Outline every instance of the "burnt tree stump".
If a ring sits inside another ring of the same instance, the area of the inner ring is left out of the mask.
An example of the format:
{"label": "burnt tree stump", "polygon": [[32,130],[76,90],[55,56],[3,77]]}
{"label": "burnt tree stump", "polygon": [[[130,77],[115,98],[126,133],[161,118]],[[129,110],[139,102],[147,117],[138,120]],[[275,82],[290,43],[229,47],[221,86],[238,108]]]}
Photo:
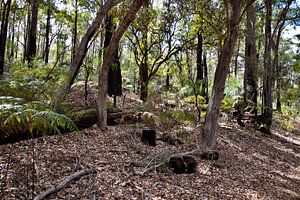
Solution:
{"label": "burnt tree stump", "polygon": [[175,156],[171,157],[168,163],[168,167],[173,169],[173,172],[177,174],[190,173],[194,173],[196,172],[197,162],[192,156]]}
{"label": "burnt tree stump", "polygon": [[142,132],[141,141],[146,144],[150,146],[156,146],[156,132],[157,131],[153,130],[144,129]]}

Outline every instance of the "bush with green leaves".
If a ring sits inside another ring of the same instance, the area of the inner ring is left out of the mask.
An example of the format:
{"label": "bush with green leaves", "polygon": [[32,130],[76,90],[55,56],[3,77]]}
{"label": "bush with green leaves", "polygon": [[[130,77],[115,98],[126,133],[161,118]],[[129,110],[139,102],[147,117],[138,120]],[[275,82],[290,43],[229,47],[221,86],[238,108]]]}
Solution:
{"label": "bush with green leaves", "polygon": [[2,96],[0,99],[0,143],[7,140],[11,140],[16,137],[16,140],[25,139],[28,137],[33,137],[44,134],[57,134],[63,132],[70,131],[74,131],[78,130],[76,126],[71,119],[63,115],[54,112],[46,105],[42,102],[38,101],[33,101],[25,104],[23,99],[6,96]]}

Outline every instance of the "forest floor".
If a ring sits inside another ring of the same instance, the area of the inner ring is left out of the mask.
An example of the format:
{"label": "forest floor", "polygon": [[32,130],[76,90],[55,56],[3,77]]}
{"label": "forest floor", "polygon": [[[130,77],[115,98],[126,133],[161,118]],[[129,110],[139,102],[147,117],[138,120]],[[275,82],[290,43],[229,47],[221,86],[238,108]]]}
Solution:
{"label": "forest floor", "polygon": [[[300,199],[300,134],[299,129],[292,133],[285,132],[276,123],[270,135],[264,135],[254,130],[251,126],[239,127],[233,120],[220,120],[220,132],[217,145],[221,157],[216,161],[208,161],[195,157],[198,163],[196,173],[190,174],[176,174],[166,168],[143,172],[153,160],[159,162],[167,156],[178,153],[190,152],[196,148],[195,135],[197,130],[185,124],[157,127],[158,136],[164,133],[174,134],[180,132],[184,133],[181,138],[182,144],[171,145],[161,141],[154,147],[147,146],[140,141],[141,130],[146,127],[145,123],[125,124],[109,127],[106,132],[102,132],[95,126],[73,133],[63,135],[49,136],[0,146],[0,199],[29,199],[48,188],[61,182],[68,176],[83,169],[93,169],[97,173],[90,174],[73,181],[59,192],[51,194],[47,199],[273,199]],[[35,175],[33,181],[32,177],[33,170]],[[34,145],[34,159],[32,155]]]}

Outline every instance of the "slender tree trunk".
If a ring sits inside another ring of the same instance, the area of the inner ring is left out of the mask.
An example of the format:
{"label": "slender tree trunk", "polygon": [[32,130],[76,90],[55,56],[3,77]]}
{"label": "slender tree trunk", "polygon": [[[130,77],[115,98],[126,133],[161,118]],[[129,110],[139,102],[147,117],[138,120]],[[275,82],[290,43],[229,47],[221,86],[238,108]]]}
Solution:
{"label": "slender tree trunk", "polygon": [[203,56],[203,61],[204,77],[204,93],[205,91],[204,96],[207,104],[209,102],[208,91],[208,73],[207,58],[206,53],[204,53]]}
{"label": "slender tree trunk", "polygon": [[216,70],[212,92],[212,95],[208,105],[207,112],[205,120],[204,133],[204,145],[207,150],[215,148],[218,134],[218,119],[221,102],[224,96],[224,91],[226,78],[230,70],[229,66],[233,54],[233,50],[236,43],[238,37],[239,23],[241,8],[240,1],[230,0],[228,5],[229,9],[229,14],[227,24],[227,31],[226,38],[220,52],[220,55],[218,60],[218,64]]}
{"label": "slender tree trunk", "polygon": [[123,0],[108,0],[104,5],[100,7],[99,11],[97,13],[95,18],[90,26],[82,38],[70,67],[69,74],[68,78],[66,82],[62,87],[62,88],[54,98],[53,102],[51,103],[51,107],[55,110],[57,110],[57,107],[59,103],[60,102],[65,98],[66,94],[68,94],[73,83],[75,79],[79,72],[80,67],[82,64],[83,60],[86,55],[88,49],[88,45],[90,41],[93,37],[100,26],[104,17],[108,13],[110,9],[122,1]]}
{"label": "slender tree trunk", "polygon": [[3,75],[4,68],[5,52],[6,48],[7,34],[8,25],[9,21],[9,17],[11,2],[11,0],[8,0],[5,4],[3,8],[2,15],[1,31],[0,34],[0,75]]}
{"label": "slender tree trunk", "polygon": [[77,29],[78,13],[78,0],[75,0],[75,13],[74,26],[72,40],[72,54],[71,58],[73,61],[76,52],[77,40]]}
{"label": "slender tree trunk", "polygon": [[[199,32],[198,31],[197,38],[198,36],[197,49],[197,64],[196,81],[197,92],[199,89],[201,85],[201,94],[199,95],[203,96],[204,87],[202,86],[204,85],[203,80],[203,65],[202,61],[203,47],[203,37],[201,33]],[[197,94],[199,94],[198,91]]]}
{"label": "slender tree trunk", "polygon": [[38,8],[39,4],[38,0],[32,0],[31,3],[32,4],[31,6],[32,10],[30,28],[28,42],[28,49],[27,60],[29,64],[34,58],[35,58],[37,49],[36,41],[37,37],[37,28],[38,12]]}
{"label": "slender tree trunk", "polygon": [[43,55],[44,60],[45,64],[48,64],[49,60],[50,44],[50,40],[51,24],[51,9],[49,8],[48,7],[47,12],[46,26],[45,41],[45,47]]}
{"label": "slender tree trunk", "polygon": [[249,100],[254,103],[255,108],[253,111],[256,117],[257,113],[257,108],[256,110],[257,102],[257,79],[256,81],[257,73],[257,62],[256,57],[257,59],[256,40],[256,12],[255,3],[253,3],[248,7],[247,12],[246,30],[245,53],[245,63],[244,84],[244,97],[246,105]]}
{"label": "slender tree trunk", "polygon": [[170,71],[168,66],[166,77],[166,90],[169,91],[170,87],[170,78],[169,71]]}
{"label": "slender tree trunk", "polygon": [[141,101],[145,102],[147,101],[148,93],[148,81],[149,77],[148,72],[148,64],[146,60],[144,63],[142,63],[139,69],[140,81],[140,100],[143,100]]}
{"label": "slender tree trunk", "polygon": [[271,31],[272,9],[272,0],[265,0],[266,15],[265,18],[265,40],[264,61],[264,66],[263,87],[263,115],[262,120],[263,118],[263,124],[267,127],[265,127],[269,133],[272,122],[272,114],[273,116],[272,109],[272,72],[273,72],[271,60],[271,44],[272,40],[271,35]]}
{"label": "slender tree trunk", "polygon": [[237,51],[235,56],[234,65],[234,75],[236,79],[238,75],[238,73],[237,75],[238,71],[238,60],[240,48],[240,40],[238,40]]}
{"label": "slender tree trunk", "polygon": [[[274,60],[273,62],[274,68],[276,72],[276,99],[277,97],[276,107],[277,111],[281,113],[281,75],[282,77],[281,71],[281,67],[279,64],[279,46],[281,38],[281,36],[284,26],[286,20],[286,16],[290,7],[290,6],[293,1],[294,0],[289,0],[285,3],[287,3],[286,7],[282,10],[281,14],[278,20],[278,28],[274,30],[273,35],[275,35],[276,34],[275,44],[274,51]],[[276,33],[277,30],[277,34]]]}
{"label": "slender tree trunk", "polygon": [[14,56],[15,42],[15,26],[16,12],[14,11],[13,15],[13,19],[11,27],[11,39],[10,50],[9,57],[11,60]]}
{"label": "slender tree trunk", "polygon": [[[148,32],[149,26],[147,23],[144,27],[143,25],[142,36],[142,53],[143,57],[141,65],[139,67],[139,73],[140,81],[139,79],[140,85],[140,100],[143,100],[141,101],[145,102],[147,101],[148,93],[149,74],[148,53],[149,55],[148,48]],[[147,10],[149,7],[149,2],[148,0],[146,7],[143,9]]]}
{"label": "slender tree trunk", "polygon": [[98,126],[99,126],[101,130],[106,130],[107,126],[107,109],[106,100],[107,86],[107,82],[108,70],[111,65],[112,64],[114,55],[116,52],[117,47],[120,40],[123,34],[124,34],[128,27],[134,19],[136,14],[141,7],[144,1],[142,0],[133,0],[133,1],[126,15],[122,21],[121,22],[118,28],[114,33],[104,56],[103,62],[99,72],[98,87],[98,99],[97,103],[98,113]]}
{"label": "slender tree trunk", "polygon": [[16,44],[15,51],[15,59],[19,58],[18,57],[19,42],[20,42],[19,38],[20,32],[20,24],[19,22],[18,26],[16,39],[16,43],[15,46]]}

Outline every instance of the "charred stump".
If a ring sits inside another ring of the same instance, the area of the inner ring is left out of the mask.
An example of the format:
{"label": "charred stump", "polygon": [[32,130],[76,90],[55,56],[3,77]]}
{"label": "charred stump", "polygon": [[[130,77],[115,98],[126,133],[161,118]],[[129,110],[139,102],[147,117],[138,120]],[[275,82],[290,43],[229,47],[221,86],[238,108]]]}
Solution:
{"label": "charred stump", "polygon": [[150,146],[156,146],[156,132],[157,131],[153,130],[144,129],[142,132],[141,141],[146,144]]}
{"label": "charred stump", "polygon": [[195,173],[196,171],[197,165],[197,161],[191,156],[175,156],[171,157],[168,163],[168,167],[174,170],[172,171],[177,174],[190,173]]}

